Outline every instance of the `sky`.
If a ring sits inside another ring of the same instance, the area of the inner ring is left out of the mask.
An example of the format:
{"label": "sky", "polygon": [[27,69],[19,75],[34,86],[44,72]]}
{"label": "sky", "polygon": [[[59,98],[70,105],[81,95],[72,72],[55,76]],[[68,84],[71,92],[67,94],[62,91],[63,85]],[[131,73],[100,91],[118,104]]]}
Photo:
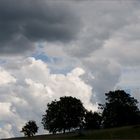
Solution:
{"label": "sky", "polygon": [[40,128],[38,134],[48,133],[42,129],[41,118],[47,108],[47,104],[56,99],[58,100],[61,96],[72,96],[80,99],[87,110],[97,111],[97,104],[105,102],[105,93],[111,90],[124,89],[137,99],[140,101],[140,54],[140,2],[137,0],[60,0],[26,0],[22,1],[16,0],[0,0],[0,138],[5,138],[23,136],[20,132],[24,124],[30,120],[35,120]]}

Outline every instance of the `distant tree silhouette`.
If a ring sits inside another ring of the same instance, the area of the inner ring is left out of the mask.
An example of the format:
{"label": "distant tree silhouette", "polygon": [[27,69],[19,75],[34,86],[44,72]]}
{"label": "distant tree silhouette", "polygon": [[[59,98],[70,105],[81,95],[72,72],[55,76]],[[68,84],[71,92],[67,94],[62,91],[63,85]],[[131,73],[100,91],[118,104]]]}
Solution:
{"label": "distant tree silhouette", "polygon": [[140,122],[140,112],[137,106],[138,101],[125,92],[126,91],[121,90],[118,90],[114,91],[110,91],[110,92],[105,94],[106,96],[106,102],[104,106],[101,107],[103,107],[103,111],[102,115],[103,119],[103,126],[106,127],[116,127],[120,126],[136,124]]}
{"label": "distant tree silhouette", "polygon": [[83,122],[85,111],[85,109],[82,104],[80,100],[72,97],[70,96],[66,97],[65,95],[65,97],[61,97],[59,101],[52,101],[49,105],[48,103],[46,113],[47,114],[43,115],[42,122],[44,129],[49,130],[49,132],[55,133],[57,132],[61,132],[65,133],[66,130],[69,131],[72,129],[76,128],[81,127]]}
{"label": "distant tree silhouette", "polygon": [[30,137],[35,135],[35,132],[36,134],[38,130],[38,126],[37,126],[35,121],[31,120],[30,121],[26,123],[24,127],[22,128],[21,132],[25,134],[23,135]]}
{"label": "distant tree silhouette", "polygon": [[87,111],[85,115],[85,119],[84,128],[87,129],[99,129],[100,127],[102,118],[100,114],[99,116],[99,113],[95,112],[94,113],[91,111]]}

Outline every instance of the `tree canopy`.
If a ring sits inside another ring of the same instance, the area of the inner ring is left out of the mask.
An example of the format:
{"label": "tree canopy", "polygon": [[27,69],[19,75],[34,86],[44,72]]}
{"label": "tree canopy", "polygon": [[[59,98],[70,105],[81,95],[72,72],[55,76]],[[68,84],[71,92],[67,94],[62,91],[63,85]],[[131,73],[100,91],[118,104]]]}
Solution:
{"label": "tree canopy", "polygon": [[116,127],[120,126],[136,124],[140,122],[140,117],[139,112],[140,112],[137,106],[138,101],[133,97],[132,97],[124,91],[122,90],[118,90],[114,91],[110,91],[110,92],[105,94],[106,96],[106,102],[104,106],[102,115],[103,119],[103,126],[106,127]]}
{"label": "tree canopy", "polygon": [[25,134],[23,135],[30,137],[30,136],[34,136],[35,134],[35,132],[36,134],[38,130],[38,126],[37,126],[35,121],[31,120],[25,124],[25,127],[24,125],[21,131],[23,133]]}
{"label": "tree canopy", "polygon": [[[140,124],[140,111],[137,105],[138,101],[133,97],[128,94],[123,90],[117,90],[115,91],[110,91],[107,93],[105,93],[106,97],[106,101],[104,105],[100,104],[100,109],[102,109],[102,113],[96,113],[98,112],[87,111],[80,100],[70,96],[60,97],[60,99],[59,100],[55,100],[50,103],[47,104],[47,108],[45,113],[42,117],[42,123],[45,129],[49,131],[51,133],[63,132],[64,133],[73,130],[77,129],[82,130],[79,128],[90,129],[99,129],[101,126],[105,128],[117,127],[121,126],[130,125]],[[33,136],[38,130],[38,128],[35,121],[30,121],[26,123],[21,132],[26,136]]]}
{"label": "tree canopy", "polygon": [[100,127],[102,118],[100,114],[96,112],[93,113],[92,111],[87,111],[85,115],[85,119],[84,128],[87,129],[99,129]]}
{"label": "tree canopy", "polygon": [[59,101],[53,101],[49,104],[47,104],[47,108],[46,113],[47,114],[43,115],[42,122],[44,129],[49,130],[49,132],[55,133],[58,132],[62,132],[63,130],[64,134],[66,130],[69,131],[72,129],[76,128],[81,127],[84,119],[85,109],[83,106],[82,102],[80,100],[70,96],[66,97],[65,95],[65,97],[61,97]]}

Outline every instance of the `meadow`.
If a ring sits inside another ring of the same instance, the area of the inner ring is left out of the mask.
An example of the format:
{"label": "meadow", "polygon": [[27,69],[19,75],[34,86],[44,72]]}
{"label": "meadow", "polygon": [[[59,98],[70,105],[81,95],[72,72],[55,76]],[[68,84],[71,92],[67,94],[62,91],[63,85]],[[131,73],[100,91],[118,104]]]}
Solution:
{"label": "meadow", "polygon": [[93,130],[83,131],[79,133],[80,132],[74,132],[62,134],[58,134],[52,135],[54,134],[46,135],[38,135],[33,137],[27,138],[29,137],[22,137],[18,138],[4,139],[7,140],[49,140],[53,139],[58,140],[77,139],[75,140],[90,139],[140,139],[140,125],[136,125],[134,126],[130,126],[122,127],[107,129]]}

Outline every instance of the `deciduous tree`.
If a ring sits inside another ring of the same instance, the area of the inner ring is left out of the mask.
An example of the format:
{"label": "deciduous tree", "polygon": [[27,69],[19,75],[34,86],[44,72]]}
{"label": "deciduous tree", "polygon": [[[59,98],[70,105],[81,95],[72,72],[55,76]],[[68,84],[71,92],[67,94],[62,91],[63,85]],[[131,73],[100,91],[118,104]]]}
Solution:
{"label": "deciduous tree", "polygon": [[61,132],[65,133],[65,131],[70,131],[72,129],[77,128],[82,126],[83,118],[84,120],[85,108],[83,106],[82,102],[80,100],[70,96],[66,97],[65,95],[65,97],[61,97],[59,101],[52,101],[49,105],[48,103],[46,113],[47,114],[43,115],[42,122],[44,129],[49,130],[49,132],[55,133],[57,132]]}
{"label": "deciduous tree", "polygon": [[25,127],[24,125],[21,131],[23,133],[25,134],[23,135],[30,137],[30,136],[34,136],[35,134],[35,132],[36,134],[38,130],[38,126],[37,126],[35,121],[31,120],[25,124]]}
{"label": "deciduous tree", "polygon": [[103,115],[102,113],[103,119],[103,123],[104,127],[116,127],[120,126],[136,124],[140,122],[140,116],[139,114],[140,112],[137,106],[138,101],[133,97],[132,97],[124,91],[122,90],[117,90],[115,91],[110,91],[110,92],[105,94],[106,96],[106,102],[103,109]]}
{"label": "deciduous tree", "polygon": [[99,129],[101,125],[101,122],[102,118],[100,114],[96,112],[93,113],[92,111],[87,111],[85,115],[85,119],[84,128],[87,129]]}

